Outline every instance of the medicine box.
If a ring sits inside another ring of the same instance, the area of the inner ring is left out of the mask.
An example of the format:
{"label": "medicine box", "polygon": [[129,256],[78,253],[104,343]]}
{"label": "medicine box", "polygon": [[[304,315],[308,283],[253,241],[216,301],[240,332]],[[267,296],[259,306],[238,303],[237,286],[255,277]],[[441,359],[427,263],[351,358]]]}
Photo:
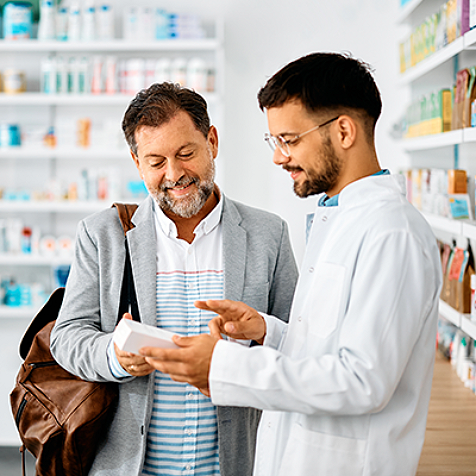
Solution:
{"label": "medicine box", "polygon": [[163,329],[151,326],[138,322],[126,319],[122,319],[116,328],[113,335],[113,339],[116,345],[123,351],[139,354],[139,350],[143,347],[178,348],[178,346],[172,342],[172,335],[180,335]]}
{"label": "medicine box", "polygon": [[467,175],[465,170],[457,169],[448,170],[448,194],[467,194]]}

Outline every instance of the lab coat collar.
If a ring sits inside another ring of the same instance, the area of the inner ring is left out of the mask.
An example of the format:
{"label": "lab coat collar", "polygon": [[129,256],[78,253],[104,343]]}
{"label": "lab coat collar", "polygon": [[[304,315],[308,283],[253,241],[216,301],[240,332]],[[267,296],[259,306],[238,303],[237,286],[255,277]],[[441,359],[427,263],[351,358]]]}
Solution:
{"label": "lab coat collar", "polygon": [[[395,175],[374,175],[363,178],[351,183],[341,190],[339,197],[339,203],[337,207],[324,207],[327,208],[335,208],[339,209],[355,207],[370,201],[377,199],[381,200],[387,198],[393,198],[397,195],[406,197],[406,186],[405,177],[400,174]],[[321,194],[318,198],[318,203],[322,196]]]}

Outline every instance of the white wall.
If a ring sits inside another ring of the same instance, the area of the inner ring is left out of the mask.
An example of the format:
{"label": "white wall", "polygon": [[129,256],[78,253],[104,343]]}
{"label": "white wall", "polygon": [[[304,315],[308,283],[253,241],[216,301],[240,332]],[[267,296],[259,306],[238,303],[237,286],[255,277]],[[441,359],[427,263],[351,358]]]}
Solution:
{"label": "white wall", "polygon": [[[383,98],[384,110],[377,127],[377,149],[383,166],[396,172],[406,159],[388,134],[392,124],[404,110],[397,86],[398,54],[396,19],[400,0],[296,0],[292,2],[280,0],[182,0],[166,1],[136,0],[137,5],[161,5],[172,10],[195,13],[204,18],[223,17],[225,24],[225,48],[226,62],[225,85],[225,120],[220,135],[221,140],[220,167],[223,172],[222,187],[229,197],[278,213],[288,221],[297,258],[301,259],[304,247],[304,214],[313,210],[316,198],[300,199],[293,194],[291,180],[286,173],[272,163],[272,154],[262,139],[267,126],[264,114],[258,109],[256,95],[269,77],[288,62],[315,50],[348,51],[375,67],[375,77]],[[118,8],[129,3],[125,0],[117,0]]]}

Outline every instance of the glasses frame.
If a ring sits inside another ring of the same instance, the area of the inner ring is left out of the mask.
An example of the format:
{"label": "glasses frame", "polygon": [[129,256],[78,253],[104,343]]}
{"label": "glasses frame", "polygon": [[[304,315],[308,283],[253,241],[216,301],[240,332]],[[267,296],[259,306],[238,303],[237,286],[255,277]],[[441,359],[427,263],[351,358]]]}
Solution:
{"label": "glasses frame", "polygon": [[273,152],[274,152],[278,146],[280,150],[285,157],[289,158],[291,154],[290,146],[294,145],[297,141],[306,135],[323,127],[331,123],[339,118],[341,116],[337,116],[300,134],[298,134],[287,140],[281,135],[277,136],[274,136],[268,133],[265,133],[264,139],[269,145]]}

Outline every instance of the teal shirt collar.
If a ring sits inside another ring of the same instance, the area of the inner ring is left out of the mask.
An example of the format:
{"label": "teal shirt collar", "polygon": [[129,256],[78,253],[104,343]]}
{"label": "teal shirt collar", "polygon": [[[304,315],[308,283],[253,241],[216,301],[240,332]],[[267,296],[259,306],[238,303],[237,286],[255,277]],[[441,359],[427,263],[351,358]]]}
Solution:
{"label": "teal shirt collar", "polygon": [[[339,194],[336,195],[332,197],[329,197],[325,194],[319,199],[318,206],[330,207],[333,206],[338,206]],[[388,169],[384,169],[372,175],[374,176],[383,175],[389,175],[390,171]]]}

